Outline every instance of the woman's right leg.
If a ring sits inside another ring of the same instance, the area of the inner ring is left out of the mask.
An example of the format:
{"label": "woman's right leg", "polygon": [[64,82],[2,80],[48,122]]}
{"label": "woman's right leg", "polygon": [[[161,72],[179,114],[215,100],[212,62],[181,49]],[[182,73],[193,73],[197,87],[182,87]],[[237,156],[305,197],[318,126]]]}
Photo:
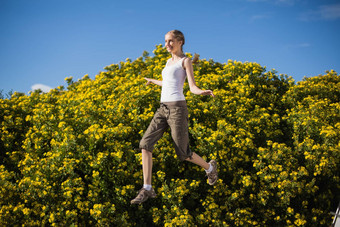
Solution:
{"label": "woman's right leg", "polygon": [[162,136],[165,131],[168,127],[167,121],[166,120],[166,116],[164,116],[164,112],[163,108],[165,107],[160,107],[156,112],[149,126],[143,136],[143,137],[140,142],[139,148],[141,149],[142,153],[142,165],[143,173],[144,185],[151,185],[152,181],[151,179],[152,177],[152,153],[154,146],[157,142]]}
{"label": "woman's right leg", "polygon": [[140,147],[142,151],[142,160],[143,178],[144,184],[142,189],[138,193],[137,197],[130,202],[133,204],[139,204],[145,201],[149,198],[155,198],[156,194],[154,190],[151,185],[152,185],[152,167],[153,163],[152,158],[152,150],[155,144],[162,136],[164,132],[168,127],[168,125],[162,109],[162,107],[157,110],[147,130],[143,136],[142,140],[140,142]]}
{"label": "woman's right leg", "polygon": [[148,151],[144,149],[142,149],[142,163],[143,173],[144,185],[151,185],[152,179],[152,164],[153,166],[152,159],[152,152]]}
{"label": "woman's right leg", "polygon": [[144,202],[149,198],[155,198],[156,194],[154,190],[151,186],[152,170],[152,152],[148,151],[149,150],[142,149],[142,165],[143,171],[144,185],[140,191],[138,193],[137,197],[132,200],[131,199],[131,204],[140,204]]}

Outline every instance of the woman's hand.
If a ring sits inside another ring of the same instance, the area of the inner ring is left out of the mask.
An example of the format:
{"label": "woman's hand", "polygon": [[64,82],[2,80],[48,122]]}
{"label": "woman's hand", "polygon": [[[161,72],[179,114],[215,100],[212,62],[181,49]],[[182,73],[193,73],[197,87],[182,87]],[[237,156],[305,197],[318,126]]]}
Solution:
{"label": "woman's hand", "polygon": [[146,86],[147,86],[152,83],[151,79],[149,78],[145,78],[143,79],[147,80]]}
{"label": "woman's hand", "polygon": [[213,97],[214,99],[215,95],[214,95],[212,90],[201,90],[200,96],[201,95],[209,95]]}
{"label": "woman's hand", "polygon": [[157,85],[162,86],[162,81],[157,80],[148,78],[143,78],[146,80],[147,80],[146,86],[147,86],[152,83]]}

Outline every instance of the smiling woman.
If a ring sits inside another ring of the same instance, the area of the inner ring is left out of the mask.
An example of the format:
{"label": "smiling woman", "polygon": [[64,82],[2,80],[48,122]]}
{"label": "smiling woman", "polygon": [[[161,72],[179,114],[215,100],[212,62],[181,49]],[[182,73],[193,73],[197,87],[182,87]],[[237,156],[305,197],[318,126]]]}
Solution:
{"label": "smiling woman", "polygon": [[153,83],[162,87],[161,96],[161,103],[152,120],[140,143],[140,148],[142,152],[143,177],[144,181],[143,187],[138,193],[137,197],[130,202],[133,204],[139,204],[144,202],[149,198],[155,198],[156,194],[151,184],[152,172],[152,153],[154,146],[162,136],[166,129],[170,127],[176,153],[178,157],[181,161],[189,161],[205,169],[210,185],[214,185],[217,181],[217,164],[215,160],[212,160],[208,163],[196,153],[191,151],[189,147],[188,116],[188,111],[187,106],[183,92],[183,87],[185,79],[187,78],[191,93],[198,95],[208,95],[215,97],[212,90],[201,90],[196,84],[194,77],[192,62],[183,52],[183,46],[185,42],[183,33],[177,30],[171,30],[165,36],[165,46],[167,50],[172,56],[167,62],[162,72],[162,80],[158,80],[146,78],[148,84]]}

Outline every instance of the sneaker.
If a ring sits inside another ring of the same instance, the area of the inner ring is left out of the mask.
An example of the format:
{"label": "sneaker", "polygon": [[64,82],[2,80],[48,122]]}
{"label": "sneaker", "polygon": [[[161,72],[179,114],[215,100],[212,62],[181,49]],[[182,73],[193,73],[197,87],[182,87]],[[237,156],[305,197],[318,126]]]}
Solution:
{"label": "sneaker", "polygon": [[218,177],[217,168],[217,162],[215,160],[211,160],[209,163],[212,165],[213,169],[210,173],[207,173],[207,174],[209,185],[214,185],[217,181]]}
{"label": "sneaker", "polygon": [[131,199],[131,204],[140,204],[144,202],[149,198],[155,198],[156,196],[156,194],[153,188],[149,191],[144,188],[143,188],[141,189],[140,189],[136,198],[132,200]]}

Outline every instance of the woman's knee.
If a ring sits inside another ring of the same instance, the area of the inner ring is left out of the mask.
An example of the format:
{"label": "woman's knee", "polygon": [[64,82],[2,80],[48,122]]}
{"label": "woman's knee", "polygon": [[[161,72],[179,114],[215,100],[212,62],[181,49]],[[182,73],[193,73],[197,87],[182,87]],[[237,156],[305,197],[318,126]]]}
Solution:
{"label": "woman's knee", "polygon": [[143,154],[148,154],[146,155],[152,154],[152,152],[146,149],[142,148],[141,150]]}
{"label": "woman's knee", "polygon": [[143,148],[140,150],[144,153],[149,151]]}

